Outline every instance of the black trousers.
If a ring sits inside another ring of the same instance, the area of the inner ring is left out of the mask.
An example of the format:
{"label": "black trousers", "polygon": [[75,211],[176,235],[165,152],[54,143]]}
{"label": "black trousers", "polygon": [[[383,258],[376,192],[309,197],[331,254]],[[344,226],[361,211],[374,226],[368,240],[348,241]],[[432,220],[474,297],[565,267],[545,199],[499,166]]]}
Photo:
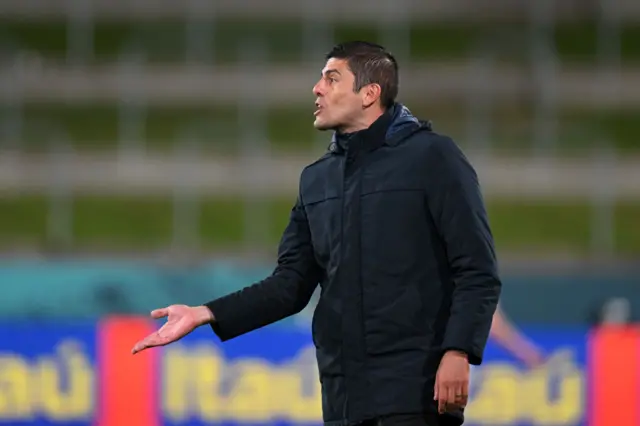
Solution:
{"label": "black trousers", "polygon": [[395,415],[391,415],[365,421],[357,426],[460,426],[460,420],[452,416],[432,414],[425,414],[421,415],[417,414],[399,414]]}

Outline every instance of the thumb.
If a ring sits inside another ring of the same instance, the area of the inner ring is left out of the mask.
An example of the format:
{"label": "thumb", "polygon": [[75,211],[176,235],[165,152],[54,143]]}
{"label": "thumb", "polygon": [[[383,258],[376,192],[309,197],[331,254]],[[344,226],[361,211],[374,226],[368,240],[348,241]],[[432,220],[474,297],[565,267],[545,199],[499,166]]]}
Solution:
{"label": "thumb", "polygon": [[154,319],[159,319],[168,316],[168,308],[160,308],[162,309],[157,309],[152,311],[151,313],[151,317]]}

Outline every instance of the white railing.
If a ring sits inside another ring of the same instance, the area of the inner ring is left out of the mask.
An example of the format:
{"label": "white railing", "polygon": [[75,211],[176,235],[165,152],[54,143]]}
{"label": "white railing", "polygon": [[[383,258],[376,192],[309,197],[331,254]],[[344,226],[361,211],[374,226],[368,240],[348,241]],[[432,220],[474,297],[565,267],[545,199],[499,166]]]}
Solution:
{"label": "white railing", "polygon": [[[0,17],[37,20],[48,19],[64,19],[77,14],[77,9],[89,10],[93,18],[100,21],[123,20],[148,21],[162,19],[180,19],[190,15],[196,15],[200,18],[239,18],[278,19],[303,19],[308,13],[306,1],[294,0],[215,0],[192,0],[181,2],[168,0],[0,0]],[[471,21],[487,20],[502,21],[515,17],[527,17],[530,12],[529,8],[532,2],[527,0],[484,0],[481,7],[476,0],[404,0],[401,7],[394,7],[391,11],[389,5],[397,2],[358,0],[326,0],[321,3],[323,8],[322,15],[334,22],[370,22],[374,21],[395,22],[406,19],[437,22],[444,20]],[[568,20],[581,19],[599,13],[598,3],[581,0],[564,0],[554,2],[553,7],[557,19]],[[618,1],[621,19],[627,21],[640,19],[640,5],[633,1]]]}
{"label": "white railing", "polygon": [[[244,217],[247,243],[263,238],[268,222],[259,194],[295,194],[299,171],[326,143],[327,135],[319,133],[315,151],[298,158],[272,156],[265,115],[272,104],[307,104],[313,101],[311,88],[319,70],[316,63],[332,41],[331,27],[336,11],[350,3],[280,2],[290,4],[289,14],[300,4],[306,5],[304,47],[309,56],[300,66],[281,66],[271,63],[260,40],[239,47],[243,59],[237,66],[220,67],[206,57],[211,47],[201,43],[210,26],[199,24],[202,14],[192,13],[184,64],[150,66],[133,39],[117,63],[90,67],[92,22],[102,15],[126,9],[121,1],[65,2],[46,0],[46,13],[63,13],[71,19],[67,64],[38,68],[18,62],[0,69],[0,117],[1,141],[0,189],[5,193],[45,192],[51,196],[50,237],[67,242],[71,237],[71,191],[98,193],[170,193],[175,199],[175,244],[197,247],[197,211],[202,196],[238,193],[254,205]],[[549,1],[526,2],[532,23],[527,45],[531,55],[528,67],[506,68],[495,59],[523,46],[519,43],[480,43],[477,51],[462,64],[417,64],[408,62],[409,40],[407,32],[385,31],[385,42],[396,49],[403,65],[402,98],[407,101],[429,99],[436,109],[440,99],[467,99],[468,115],[466,144],[478,168],[488,195],[541,196],[563,198],[573,194],[590,198],[593,204],[592,238],[594,251],[611,251],[614,244],[613,207],[618,197],[640,198],[640,163],[619,160],[607,154],[609,135],[602,135],[603,150],[586,159],[558,159],[554,154],[558,137],[556,108],[561,105],[598,106],[640,105],[640,72],[620,69],[619,26],[630,2],[603,1],[599,31],[600,68],[569,69],[563,67],[549,43],[549,25],[564,13],[550,6],[558,3]],[[21,150],[13,143],[24,139],[25,127],[38,129],[38,124],[24,122],[23,105],[34,100],[52,100],[63,103],[108,101],[119,104],[119,151],[112,156],[96,157],[69,152],[70,140],[61,128],[46,126],[37,133],[51,142],[51,157],[9,156]],[[206,158],[201,155],[201,144],[209,142],[200,122],[184,128],[176,137],[176,153],[162,158],[146,150],[141,134],[148,108],[153,105],[186,105],[201,103],[237,103],[240,112],[241,154],[231,158]],[[533,94],[535,155],[520,160],[492,158],[493,131],[498,124],[491,119],[491,109],[504,99],[514,99]],[[430,2],[406,0],[389,9],[390,2],[366,2],[371,9],[381,12],[373,22],[384,29],[388,22],[416,18],[415,7],[423,12],[462,13],[461,2]],[[202,13],[195,2],[156,2],[157,9],[175,11],[188,5]],[[249,3],[220,1],[215,16],[221,16]],[[12,3],[14,12],[31,10],[41,3],[35,0]],[[258,13],[266,2],[258,2],[246,12]],[[144,1],[133,2],[133,11],[144,11]],[[10,9],[6,0],[0,0],[0,12]]]}

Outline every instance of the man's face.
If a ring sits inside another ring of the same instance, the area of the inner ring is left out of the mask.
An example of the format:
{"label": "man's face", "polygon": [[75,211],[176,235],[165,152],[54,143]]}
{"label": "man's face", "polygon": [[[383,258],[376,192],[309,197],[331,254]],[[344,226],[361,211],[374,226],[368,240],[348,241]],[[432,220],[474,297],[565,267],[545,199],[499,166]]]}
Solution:
{"label": "man's face", "polygon": [[319,130],[331,130],[348,131],[358,119],[363,109],[363,101],[362,96],[354,91],[355,76],[349,69],[347,61],[342,59],[330,58],[323,69],[321,78],[313,88],[313,92],[316,97],[316,106],[314,127]]}

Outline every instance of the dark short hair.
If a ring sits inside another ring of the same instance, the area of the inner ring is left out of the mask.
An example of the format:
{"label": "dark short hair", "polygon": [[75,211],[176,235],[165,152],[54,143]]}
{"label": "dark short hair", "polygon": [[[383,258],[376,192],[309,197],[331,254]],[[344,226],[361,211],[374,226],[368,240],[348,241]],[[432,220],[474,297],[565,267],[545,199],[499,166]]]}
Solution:
{"label": "dark short hair", "polygon": [[387,108],[391,107],[394,103],[398,94],[399,82],[398,69],[398,65],[395,58],[383,47],[374,43],[363,41],[352,41],[338,44],[325,56],[327,60],[333,58],[346,60],[351,71],[355,75],[354,91],[358,92],[365,86],[369,84],[378,84],[381,88],[381,103],[383,107]]}

